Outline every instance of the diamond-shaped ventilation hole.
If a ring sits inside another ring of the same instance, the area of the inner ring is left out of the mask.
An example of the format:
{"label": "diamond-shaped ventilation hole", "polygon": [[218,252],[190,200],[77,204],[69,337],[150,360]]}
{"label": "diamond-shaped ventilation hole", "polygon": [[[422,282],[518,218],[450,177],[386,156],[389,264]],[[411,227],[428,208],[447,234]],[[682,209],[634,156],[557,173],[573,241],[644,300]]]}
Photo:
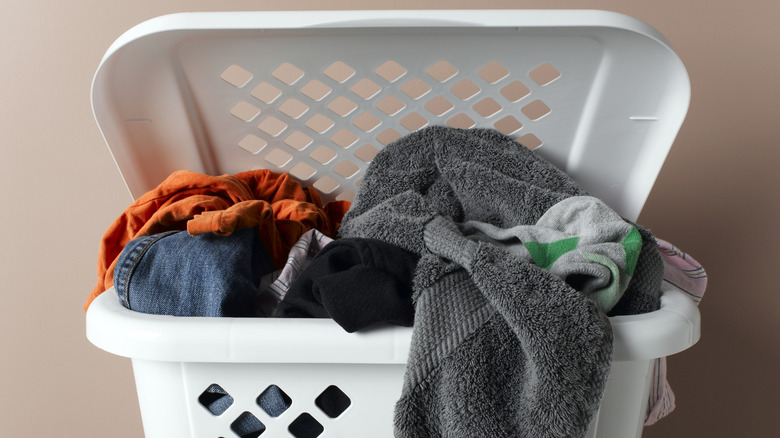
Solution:
{"label": "diamond-shaped ventilation hole", "polygon": [[351,404],[351,400],[341,389],[334,385],[331,385],[322,392],[315,400],[315,404],[327,415],[332,418],[336,418],[342,414]]}
{"label": "diamond-shaped ventilation hole", "polygon": [[511,102],[515,102],[528,95],[530,91],[522,82],[518,81],[514,81],[500,89],[500,92],[505,98]]}
{"label": "diamond-shaped ventilation hole", "polygon": [[505,77],[509,75],[509,70],[498,62],[494,61],[486,65],[478,70],[478,74],[487,82],[491,84],[495,83],[499,81]]}
{"label": "diamond-shaped ventilation hole", "polygon": [[266,429],[264,424],[259,419],[249,412],[245,411],[234,421],[230,425],[231,430],[237,435],[242,438],[255,438],[262,434]]}
{"label": "diamond-shaped ventilation hole", "polygon": [[529,76],[533,80],[538,84],[543,86],[548,84],[560,77],[561,73],[550,63],[546,63],[542,65],[529,72]]}
{"label": "diamond-shaped ventilation hole", "polygon": [[444,114],[454,108],[453,104],[445,98],[441,96],[436,96],[425,104],[424,106],[428,111],[437,116],[440,116]]}
{"label": "diamond-shaped ventilation hole", "polygon": [[417,99],[428,93],[431,89],[431,87],[421,80],[417,78],[414,78],[404,84],[400,87],[401,91],[413,99]]}
{"label": "diamond-shaped ventilation hole", "polygon": [[299,131],[295,131],[288,136],[284,141],[288,145],[299,151],[304,149],[312,143],[313,139],[309,136]]}
{"label": "diamond-shaped ventilation hole", "polygon": [[372,114],[368,113],[363,113],[355,118],[352,122],[357,127],[366,132],[369,132],[374,129],[381,124],[381,120]]}
{"label": "diamond-shaped ventilation hole", "polygon": [[377,68],[375,69],[375,73],[384,79],[389,82],[394,82],[405,74],[406,74],[407,70],[402,66],[393,60],[389,60]]}
{"label": "diamond-shaped ventilation hole", "polygon": [[375,106],[381,111],[386,114],[391,116],[396,114],[400,111],[405,108],[405,104],[400,100],[393,96],[387,96],[377,102]]}
{"label": "diamond-shaped ventilation hole", "polygon": [[450,88],[450,91],[456,96],[462,100],[466,100],[472,97],[481,91],[479,87],[475,83],[469,79],[465,79],[460,81]]}
{"label": "diamond-shaped ventilation hole", "polygon": [[374,158],[379,150],[371,145],[367,144],[361,147],[354,152],[354,155],[359,159],[367,163],[371,162]]}
{"label": "diamond-shaped ventilation hole", "polygon": [[325,132],[331,128],[335,123],[334,121],[325,116],[321,114],[314,114],[305,124],[305,125],[316,132],[321,134]]}
{"label": "diamond-shaped ventilation hole", "polygon": [[342,117],[344,117],[351,113],[357,108],[357,104],[351,100],[343,96],[339,96],[328,103],[327,107],[329,110]]}
{"label": "diamond-shaped ventilation hole", "polygon": [[325,97],[332,91],[330,87],[318,80],[311,80],[305,85],[301,88],[300,92],[315,101],[320,101]]}
{"label": "diamond-shaped ventilation hole", "polygon": [[348,179],[355,175],[361,169],[353,163],[349,161],[342,161],[333,167],[333,171],[340,176],[346,179]]}
{"label": "diamond-shaped ventilation hole", "polygon": [[275,137],[282,133],[286,129],[288,125],[279,119],[273,116],[269,116],[260,122],[258,128],[262,131],[270,135]]}
{"label": "diamond-shaped ventilation hole", "polygon": [[245,101],[241,101],[231,108],[230,113],[234,116],[246,122],[250,121],[260,114],[260,109],[249,103]]}
{"label": "diamond-shaped ventilation hole", "polygon": [[299,162],[290,169],[289,173],[295,177],[299,179],[304,181],[309,179],[316,173],[316,169],[310,165],[303,162]]}
{"label": "diamond-shaped ventilation hole", "polygon": [[364,78],[359,81],[352,86],[349,90],[366,100],[370,99],[381,91],[381,87],[377,84],[369,79]]}
{"label": "diamond-shaped ventilation hole", "polygon": [[493,98],[489,97],[483,99],[475,104],[471,107],[479,114],[483,117],[487,118],[497,113],[502,109],[501,105],[496,102]]}
{"label": "diamond-shaped ventilation hole", "polygon": [[464,113],[460,113],[449,119],[446,123],[449,126],[453,128],[466,129],[472,128],[475,124],[474,120],[465,114]]}
{"label": "diamond-shaped ventilation hole", "polygon": [[494,123],[494,127],[499,131],[507,135],[513,134],[515,132],[519,130],[523,127],[522,123],[512,116],[511,115],[504,117]]}
{"label": "diamond-shaped ventilation hole", "polygon": [[537,99],[537,100],[531,102],[522,108],[521,112],[526,115],[529,119],[533,120],[537,120],[543,117],[551,112],[551,109],[542,101]]}
{"label": "diamond-shaped ventilation hole", "polygon": [[297,119],[307,111],[309,110],[309,106],[305,104],[294,98],[290,98],[279,106],[279,111],[292,118]]}
{"label": "diamond-shaped ventilation hole", "polygon": [[377,135],[376,138],[382,145],[386,145],[402,137],[400,133],[394,129],[388,128]]}
{"label": "diamond-shaped ventilation hole", "polygon": [[415,131],[427,125],[428,121],[422,116],[416,112],[412,112],[403,117],[400,121],[400,124],[410,131]]}
{"label": "diamond-shaped ventilation hole", "polygon": [[334,134],[330,139],[336,144],[345,149],[348,148],[358,141],[359,137],[350,131],[345,129],[342,129]]}
{"label": "diamond-shaped ventilation hole", "polygon": [[328,195],[338,188],[339,188],[339,183],[334,179],[328,176],[324,176],[319,179],[313,184],[314,188],[327,195]]}
{"label": "diamond-shaped ventilation hole", "polygon": [[520,143],[529,149],[534,149],[541,146],[544,143],[540,139],[533,134],[530,133],[516,139],[516,141]]}
{"label": "diamond-shaped ventilation hole", "polygon": [[276,385],[270,385],[256,399],[257,404],[270,416],[275,418],[279,416],[287,410],[291,405],[292,401],[290,397]]}
{"label": "diamond-shaped ventilation hole", "polygon": [[339,183],[332,178],[327,176],[323,176],[323,177],[316,181],[312,186],[321,192],[325,194],[329,194],[339,187]]}
{"label": "diamond-shaped ventilation hole", "polygon": [[252,134],[248,134],[238,143],[239,147],[240,147],[250,153],[257,154],[266,147],[268,143],[264,140]]}
{"label": "diamond-shaped ventilation hole", "polygon": [[210,412],[214,415],[220,415],[232,405],[234,401],[233,397],[228,394],[223,388],[216,384],[212,384],[198,397],[198,401]]}
{"label": "diamond-shaped ventilation hole", "polygon": [[302,70],[292,64],[285,62],[275,69],[272,73],[273,76],[286,84],[291,85],[298,81],[304,74]]}
{"label": "diamond-shaped ventilation hole", "polygon": [[456,75],[459,71],[453,65],[446,61],[442,60],[429,67],[426,71],[427,74],[439,82],[444,82]]}
{"label": "diamond-shaped ventilation hole", "polygon": [[256,86],[250,93],[254,97],[266,103],[271,103],[278,98],[281,94],[281,90],[266,82],[262,82]]}
{"label": "diamond-shaped ventilation hole", "polygon": [[296,438],[316,438],[324,431],[324,427],[309,414],[304,412],[291,423],[288,428],[289,432]]}
{"label": "diamond-shaped ventilation hole", "polygon": [[223,80],[238,88],[242,87],[251,80],[253,76],[250,72],[239,66],[234,64],[225,69],[220,76]]}
{"label": "diamond-shaped ventilation hole", "polygon": [[320,146],[310,153],[310,157],[316,161],[322,164],[326,164],[333,160],[337,155],[334,151],[327,147],[323,146]]}
{"label": "diamond-shaped ventilation hole", "polygon": [[267,154],[264,159],[275,166],[281,168],[292,160],[292,155],[280,149],[274,149]]}
{"label": "diamond-shaped ventilation hole", "polygon": [[340,84],[344,82],[354,75],[356,71],[353,68],[341,61],[337,61],[326,67],[323,73],[327,76]]}

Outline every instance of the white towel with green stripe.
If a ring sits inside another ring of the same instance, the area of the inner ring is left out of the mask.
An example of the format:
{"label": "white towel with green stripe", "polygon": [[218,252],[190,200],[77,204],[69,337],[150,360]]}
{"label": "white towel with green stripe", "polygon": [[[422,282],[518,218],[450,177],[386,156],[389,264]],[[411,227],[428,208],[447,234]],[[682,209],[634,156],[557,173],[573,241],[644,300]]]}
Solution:
{"label": "white towel with green stripe", "polygon": [[642,239],[637,229],[600,200],[590,196],[574,196],[563,200],[549,208],[534,225],[521,225],[510,228],[501,228],[485,222],[469,221],[459,225],[462,233],[472,240],[489,242],[501,245],[510,252],[533,263],[559,277],[594,301],[603,312],[608,313],[620,299],[627,288],[637,262],[642,244]]}

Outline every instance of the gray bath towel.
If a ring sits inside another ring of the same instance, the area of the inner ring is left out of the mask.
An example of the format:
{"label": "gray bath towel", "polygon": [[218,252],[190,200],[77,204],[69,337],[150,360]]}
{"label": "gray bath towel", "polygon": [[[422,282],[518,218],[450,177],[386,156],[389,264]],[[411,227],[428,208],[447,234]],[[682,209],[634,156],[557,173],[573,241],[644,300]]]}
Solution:
{"label": "gray bath towel", "polygon": [[469,240],[457,225],[473,220],[502,229],[536,224],[551,207],[570,197],[587,195],[571,178],[525,147],[495,131],[432,127],[412,134],[388,146],[376,156],[340,229],[341,236],[378,238],[421,255],[414,278],[415,317],[413,339],[402,392],[396,407],[395,431],[396,437],[583,437],[598,406],[610,366],[613,336],[606,315],[590,300],[550,272],[490,242]]}

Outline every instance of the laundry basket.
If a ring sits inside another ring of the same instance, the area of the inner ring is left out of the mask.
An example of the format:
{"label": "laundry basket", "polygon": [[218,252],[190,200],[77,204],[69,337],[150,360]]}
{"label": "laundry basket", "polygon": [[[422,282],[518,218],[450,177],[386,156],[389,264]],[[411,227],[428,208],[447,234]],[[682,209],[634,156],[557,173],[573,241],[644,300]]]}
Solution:
{"label": "laundry basket", "polygon": [[[180,168],[214,175],[263,168],[289,173],[304,184],[317,188],[325,200],[351,200],[373,156],[386,144],[426,125],[495,128],[541,154],[626,218],[636,220],[686,113],[690,95],[687,71],[666,40],[648,25],[623,15],[598,11],[470,11],[368,11],[189,13],[169,15],[149,20],[124,33],[107,51],[94,78],[92,96],[95,117],[131,194],[137,198]],[[331,320],[309,319],[171,317],[133,312],[122,307],[111,289],[93,301],[87,312],[88,340],[109,352],[132,359],[146,437],[392,437],[393,408],[400,394],[412,329],[387,326],[348,335]],[[697,307],[678,290],[665,285],[660,310],[647,314],[611,318],[615,344],[613,363],[599,412],[589,428],[588,437],[640,437],[654,359],[683,351],[700,338]],[[267,412],[262,399],[271,390],[288,400],[284,412]]]}

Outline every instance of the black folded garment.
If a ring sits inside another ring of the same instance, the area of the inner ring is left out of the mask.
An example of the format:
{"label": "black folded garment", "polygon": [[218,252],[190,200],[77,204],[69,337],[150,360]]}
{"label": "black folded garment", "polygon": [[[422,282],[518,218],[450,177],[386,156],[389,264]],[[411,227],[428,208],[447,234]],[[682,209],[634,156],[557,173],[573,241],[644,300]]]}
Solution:
{"label": "black folded garment", "polygon": [[376,239],[348,238],[334,241],[326,246],[292,284],[287,294],[277,308],[275,317],[301,317],[332,318],[349,333],[382,322],[409,327],[413,324],[414,312],[412,301],[412,277],[418,261],[418,256],[397,246]]}

